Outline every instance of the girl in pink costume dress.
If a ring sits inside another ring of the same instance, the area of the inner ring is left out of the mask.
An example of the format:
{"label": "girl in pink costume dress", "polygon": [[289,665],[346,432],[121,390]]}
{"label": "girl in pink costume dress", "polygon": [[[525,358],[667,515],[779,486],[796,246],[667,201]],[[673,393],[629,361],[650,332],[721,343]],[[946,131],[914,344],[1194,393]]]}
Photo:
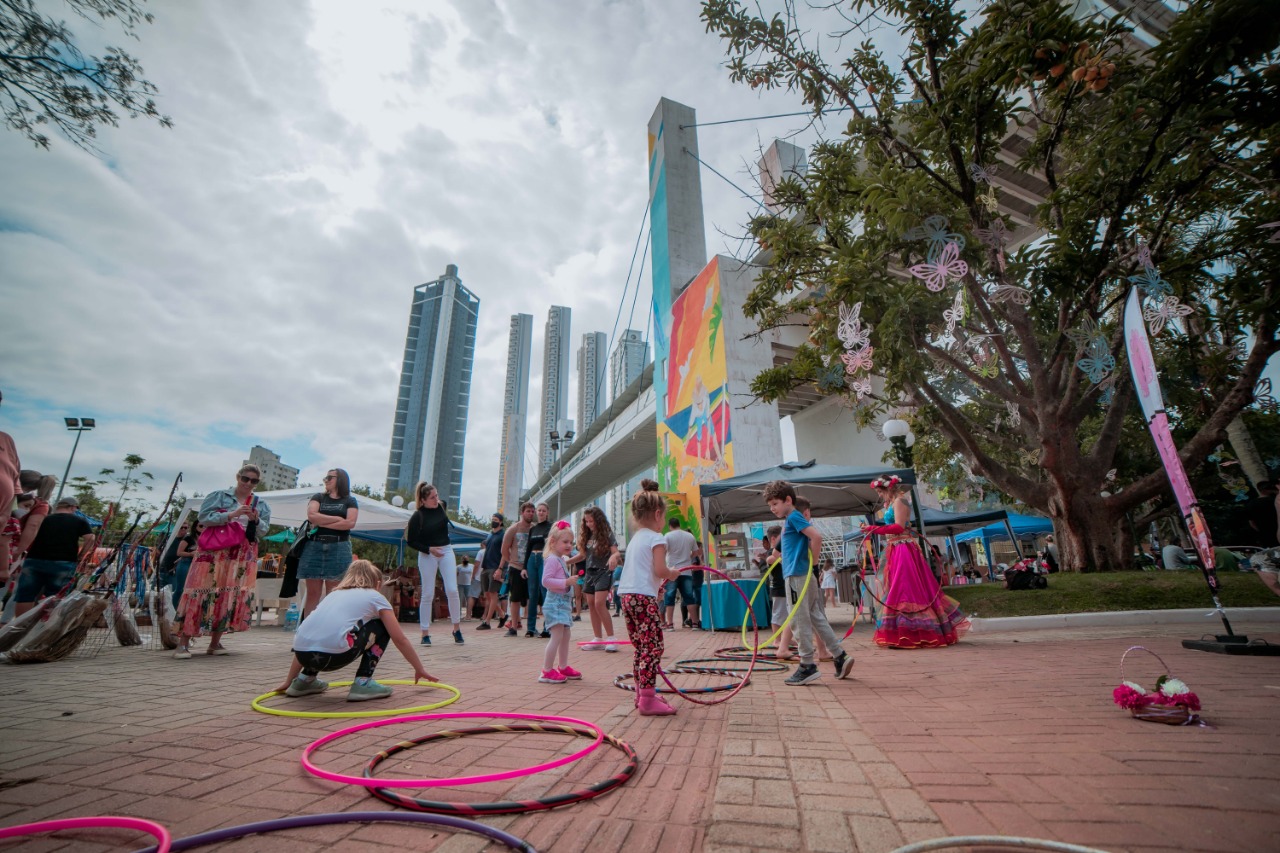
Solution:
{"label": "girl in pink costume dress", "polygon": [[873,639],[877,645],[893,648],[914,648],[941,647],[956,643],[969,627],[969,621],[955,600],[943,595],[909,527],[911,516],[906,490],[895,475],[870,483],[884,501],[884,524],[876,526],[862,525],[864,533],[885,535],[887,543],[885,562],[885,594],[882,611]]}

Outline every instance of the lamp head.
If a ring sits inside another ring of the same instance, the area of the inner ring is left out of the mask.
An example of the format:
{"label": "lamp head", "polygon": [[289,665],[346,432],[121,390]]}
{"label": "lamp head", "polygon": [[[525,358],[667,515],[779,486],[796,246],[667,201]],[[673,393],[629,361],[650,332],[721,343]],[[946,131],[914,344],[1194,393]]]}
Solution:
{"label": "lamp head", "polygon": [[93,429],[96,425],[96,420],[93,418],[82,418],[80,422],[82,428],[89,429]]}
{"label": "lamp head", "polygon": [[885,422],[882,427],[882,431],[886,437],[891,439],[898,438],[905,438],[910,432],[910,425],[904,420],[898,418],[894,418]]}
{"label": "lamp head", "polygon": [[64,419],[66,426],[69,430],[78,428],[80,423],[78,418],[65,417]]}

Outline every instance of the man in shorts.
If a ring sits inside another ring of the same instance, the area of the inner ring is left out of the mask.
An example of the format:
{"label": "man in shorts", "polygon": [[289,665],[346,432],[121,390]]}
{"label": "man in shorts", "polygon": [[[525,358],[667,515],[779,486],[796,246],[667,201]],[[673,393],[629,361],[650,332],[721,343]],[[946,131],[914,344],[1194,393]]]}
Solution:
{"label": "man in shorts", "polygon": [[480,565],[480,593],[484,603],[484,611],[481,623],[477,626],[477,630],[491,630],[490,619],[499,613],[498,592],[502,582],[495,579],[495,574],[501,564],[502,544],[504,536],[503,526],[505,519],[501,513],[495,512],[491,518],[491,531],[484,541]]}
{"label": "man in shorts", "polygon": [[21,615],[31,609],[40,598],[56,594],[74,578],[80,555],[93,547],[95,539],[89,522],[77,512],[79,505],[75,496],[66,495],[58,500],[54,512],[45,518],[28,551],[17,586],[15,615]]}

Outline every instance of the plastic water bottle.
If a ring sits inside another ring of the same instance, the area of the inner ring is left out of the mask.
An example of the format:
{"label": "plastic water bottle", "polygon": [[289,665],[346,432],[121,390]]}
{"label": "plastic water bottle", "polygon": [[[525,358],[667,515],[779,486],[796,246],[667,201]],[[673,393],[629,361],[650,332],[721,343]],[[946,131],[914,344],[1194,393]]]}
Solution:
{"label": "plastic water bottle", "polygon": [[295,631],[298,627],[300,616],[300,609],[296,601],[291,603],[285,614],[284,625],[284,630],[289,631]]}

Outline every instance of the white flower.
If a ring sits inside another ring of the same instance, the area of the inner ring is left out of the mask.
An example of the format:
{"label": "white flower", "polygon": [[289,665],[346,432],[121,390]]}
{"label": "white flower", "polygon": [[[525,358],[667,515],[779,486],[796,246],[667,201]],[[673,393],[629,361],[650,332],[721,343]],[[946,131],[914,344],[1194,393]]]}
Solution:
{"label": "white flower", "polygon": [[1166,696],[1175,696],[1190,692],[1188,686],[1183,682],[1175,678],[1168,678],[1161,686],[1160,691]]}
{"label": "white flower", "polygon": [[1147,692],[1141,685],[1128,681],[1122,681],[1123,685],[1131,689],[1140,694],[1145,695]]}

